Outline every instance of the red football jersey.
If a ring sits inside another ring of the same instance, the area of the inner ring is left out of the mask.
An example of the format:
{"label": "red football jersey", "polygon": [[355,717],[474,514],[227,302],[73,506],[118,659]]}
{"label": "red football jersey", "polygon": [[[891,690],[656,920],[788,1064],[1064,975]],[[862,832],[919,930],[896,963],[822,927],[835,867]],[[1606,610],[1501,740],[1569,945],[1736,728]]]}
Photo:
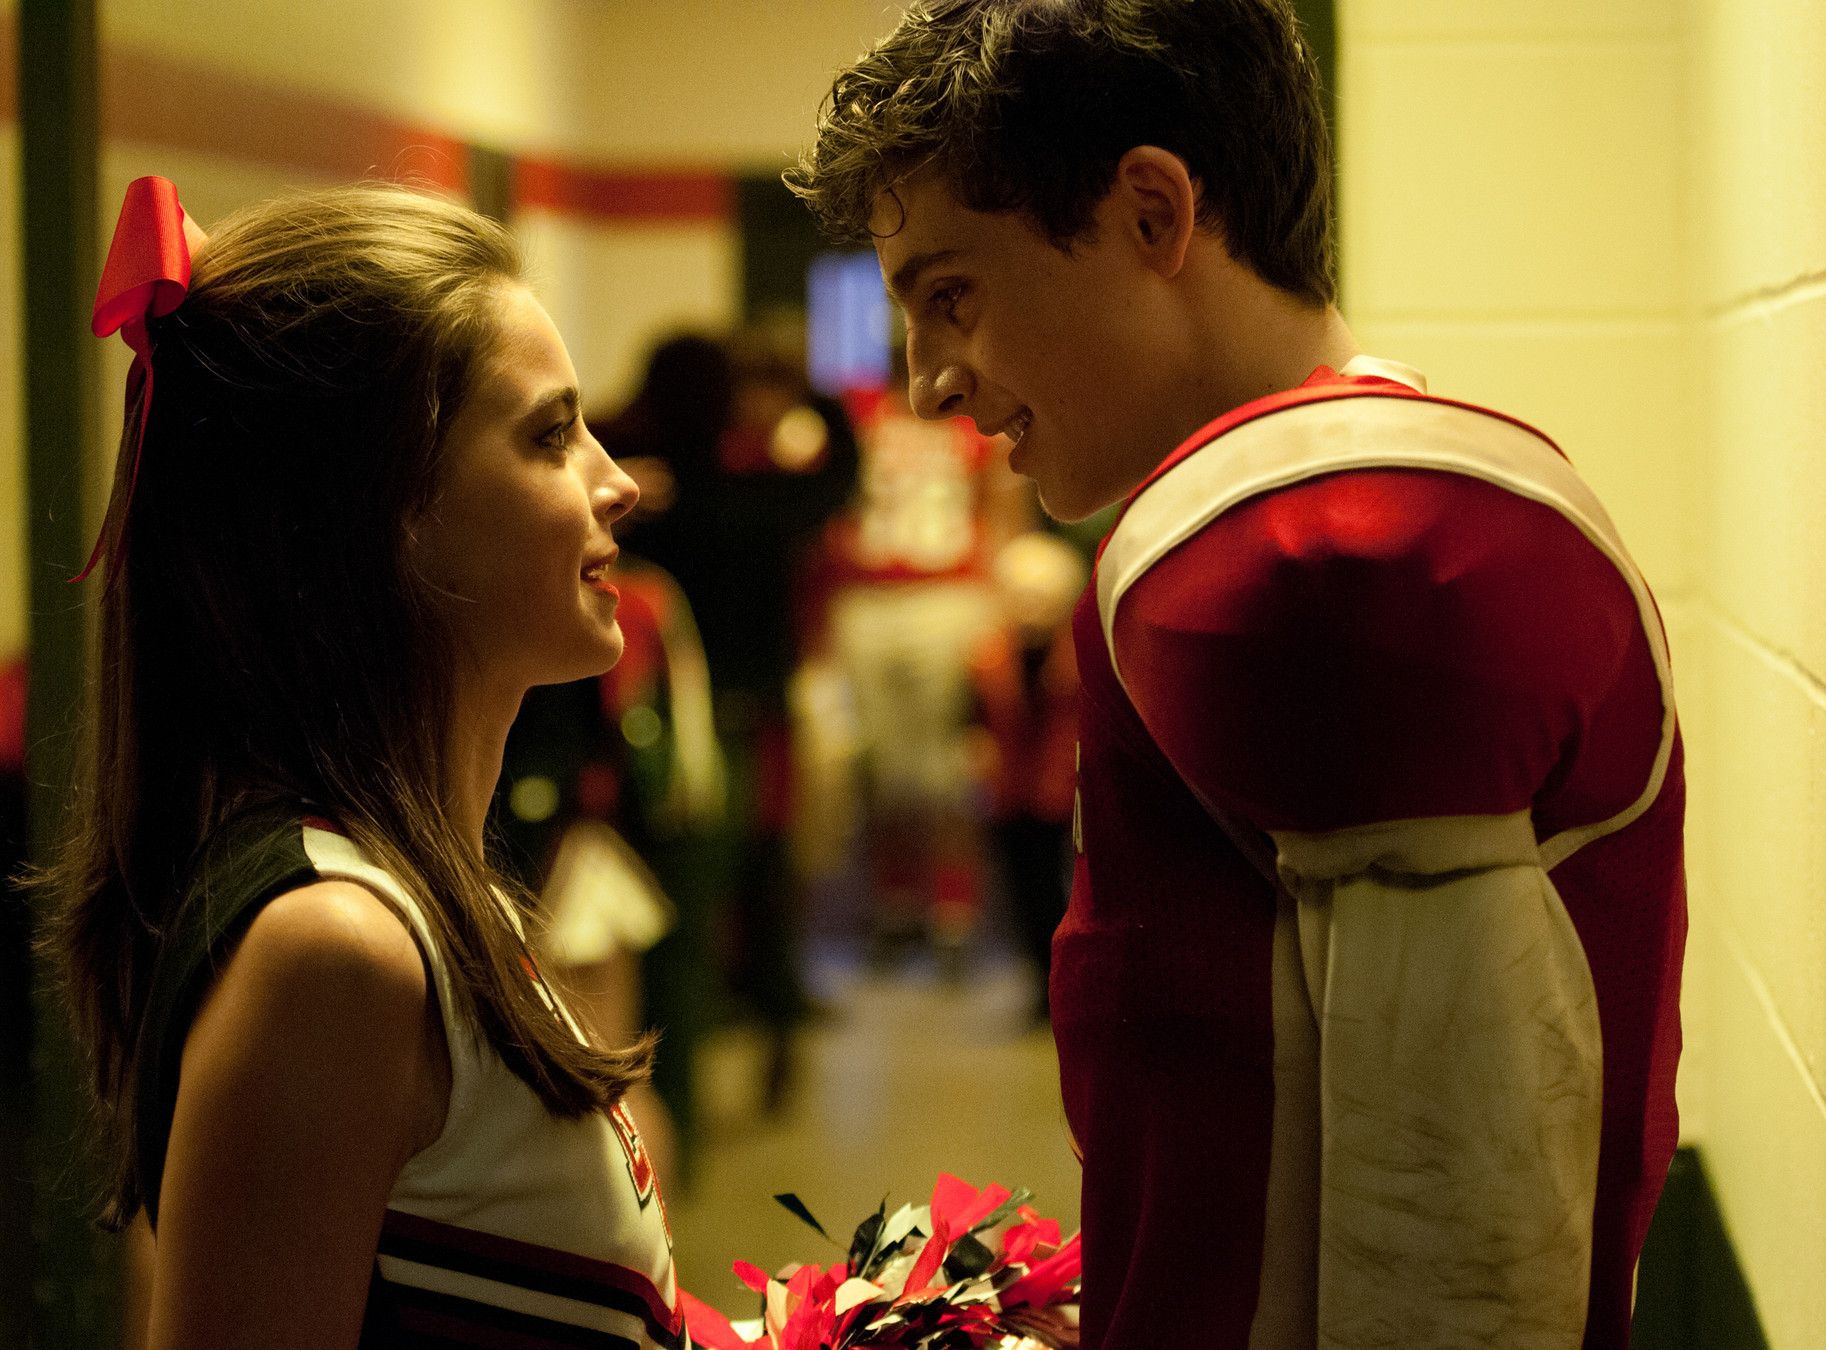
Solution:
{"label": "red football jersey", "polygon": [[1510,418],[1424,395],[1404,369],[1366,361],[1234,411],[1191,438],[1136,492],[1107,542],[1075,623],[1082,688],[1077,867],[1070,909],[1056,936],[1051,996],[1067,1115],[1083,1155],[1086,1350],[1363,1345],[1627,1346],[1634,1267],[1674,1147],[1679,978],[1685,931],[1682,760],[1665,639],[1651,596],[1599,504],[1552,442]]}

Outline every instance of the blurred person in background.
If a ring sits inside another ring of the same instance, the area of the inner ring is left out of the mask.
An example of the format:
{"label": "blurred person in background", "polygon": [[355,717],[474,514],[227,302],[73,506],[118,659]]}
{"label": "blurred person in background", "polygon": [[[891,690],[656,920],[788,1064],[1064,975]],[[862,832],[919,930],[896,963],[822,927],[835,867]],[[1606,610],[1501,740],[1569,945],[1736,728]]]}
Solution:
{"label": "blurred person in background", "polygon": [[886,388],[856,392],[849,399],[863,453],[860,489],[852,509],[832,523],[825,541],[831,648],[852,689],[858,738],[862,842],[867,871],[871,960],[884,968],[929,945],[947,977],[960,977],[981,919],[984,877],[980,834],[971,807],[968,667],[972,648],[995,621],[987,561],[1008,530],[1009,494],[996,490],[1010,477],[993,463],[993,444],[964,419],[930,423],[916,416],[903,396],[905,365],[896,357]]}
{"label": "blurred person in background", "polygon": [[1364,355],[1336,306],[1330,139],[1314,64],[1288,0],[930,0],[835,80],[813,148],[788,178],[838,235],[871,243],[907,322],[912,404],[923,416],[1005,433],[1052,515],[1074,519],[1125,501],[1074,619],[1080,679],[1079,839],[1072,896],[1055,944],[1051,1005],[1066,1112],[1083,1159],[1085,1350],[1499,1345],[1524,1350],[1625,1350],[1639,1253],[1678,1138],[1674,1084],[1684,941],[1683,760],[1665,639],[1652,597],[1602,507],[1551,440],[1505,415],[1430,395],[1419,371]]}
{"label": "blurred person in background", "polygon": [[[148,1340],[153,1348],[421,1346],[494,1338],[505,1319],[536,1340],[602,1339],[674,1350],[684,1344],[665,1207],[625,1094],[646,1075],[650,1041],[611,1045],[584,1032],[527,944],[528,898],[491,864],[484,826],[509,727],[527,688],[599,674],[620,656],[612,531],[637,494],[580,423],[575,373],[560,336],[524,284],[515,241],[494,222],[443,200],[378,185],[319,191],[241,209],[204,241],[163,179],[130,187],[97,304],[97,331],[122,327],[137,356],[102,545],[97,699],[62,852],[40,883],[56,907],[48,938],[72,1000],[110,1163],[106,1219],[155,1226]],[[565,1297],[551,1293],[551,1269],[570,1271]]]}
{"label": "blurred person in background", "polygon": [[758,329],[728,344],[704,335],[682,334],[655,347],[641,388],[626,409],[596,423],[607,445],[660,487],[659,503],[630,529],[632,548],[676,578],[702,636],[718,731],[728,763],[728,807],[722,874],[729,888],[727,963],[732,991],[770,1036],[764,1104],[777,1110],[793,1080],[794,1030],[813,1008],[805,981],[797,883],[787,839],[793,808],[788,688],[801,651],[800,571],[807,545],[853,490],[857,459],[854,439],[841,406],[809,390],[800,349]]}
{"label": "blurred person in background", "polygon": [[1078,677],[1069,617],[1085,584],[1086,566],[1073,546],[1051,534],[1035,530],[1010,540],[997,553],[991,568],[1001,620],[970,653],[969,672],[977,728],[977,773],[986,786],[986,812],[1000,880],[1021,951],[1037,972],[1036,1017],[1048,1018],[1052,939],[1066,908],[1076,779]]}
{"label": "blurred person in background", "polygon": [[629,538],[638,538],[640,554],[675,578],[693,605],[715,588],[727,565],[726,553],[697,534],[707,525],[710,503],[715,498],[720,447],[735,410],[735,369],[725,342],[708,334],[680,333],[658,342],[649,354],[640,385],[630,402],[619,410],[594,410],[587,419],[593,433],[641,486],[641,499],[628,526]]}

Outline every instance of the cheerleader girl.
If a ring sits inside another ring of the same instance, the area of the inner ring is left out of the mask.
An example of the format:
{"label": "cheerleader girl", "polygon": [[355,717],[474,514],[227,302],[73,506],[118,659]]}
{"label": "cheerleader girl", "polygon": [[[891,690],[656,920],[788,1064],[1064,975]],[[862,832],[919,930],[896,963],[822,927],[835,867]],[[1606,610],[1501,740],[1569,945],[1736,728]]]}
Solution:
{"label": "cheerleader girl", "polygon": [[155,1234],[148,1337],[152,1347],[683,1346],[664,1204],[623,1094],[646,1075],[652,1043],[605,1047],[582,1031],[529,954],[520,896],[489,866],[483,828],[509,725],[530,686],[600,674],[620,656],[613,529],[638,494],[579,420],[577,379],[561,338],[525,284],[512,237],[470,210],[396,187],[364,186],[301,195],[241,210],[203,239],[164,180],[141,179],[128,191],[96,308],[96,333],[121,331],[135,351],[119,465],[98,556],[99,649],[84,773],[62,857],[43,879],[58,912],[51,938],[89,1057],[110,1174],[106,1219],[122,1225],[144,1211]]}

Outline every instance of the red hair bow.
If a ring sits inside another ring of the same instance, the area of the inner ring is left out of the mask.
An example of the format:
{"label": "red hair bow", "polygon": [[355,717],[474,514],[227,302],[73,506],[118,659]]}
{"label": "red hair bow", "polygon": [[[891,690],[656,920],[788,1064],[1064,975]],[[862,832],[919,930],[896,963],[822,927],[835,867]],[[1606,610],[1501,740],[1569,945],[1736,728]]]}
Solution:
{"label": "red hair bow", "polygon": [[127,380],[126,403],[129,417],[136,402],[140,406],[129,485],[111,549],[106,527],[76,581],[84,580],[93,570],[105,549],[111,553],[110,577],[119,566],[126,505],[132,499],[153,391],[152,349],[146,321],[174,312],[188,292],[193,254],[207,238],[183,210],[174,185],[165,178],[150,176],[137,179],[128,186],[99,285],[91,323],[93,335],[104,338],[118,331],[135,355]]}

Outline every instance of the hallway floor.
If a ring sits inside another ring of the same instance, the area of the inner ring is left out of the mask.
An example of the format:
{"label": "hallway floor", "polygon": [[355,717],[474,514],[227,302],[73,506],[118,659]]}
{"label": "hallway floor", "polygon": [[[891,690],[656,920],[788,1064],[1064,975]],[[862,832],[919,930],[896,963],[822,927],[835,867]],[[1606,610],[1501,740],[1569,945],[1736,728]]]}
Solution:
{"label": "hallway floor", "polygon": [[992,1182],[1030,1187],[1038,1210],[1059,1220],[1067,1233],[1077,1228],[1079,1175],[1060,1104],[1051,1032],[1031,1022],[1031,977],[1014,962],[986,956],[960,984],[946,985],[924,961],[890,973],[873,973],[853,958],[835,954],[819,961],[814,976],[818,993],[835,1014],[804,1033],[797,1086],[777,1118],[759,1111],[765,1049],[760,1035],[743,1027],[723,1032],[704,1049],[705,1142],[696,1183],[669,1200],[680,1285],[735,1316],[749,1316],[753,1296],[737,1284],[729,1264],[740,1257],[773,1272],[788,1261],[834,1261],[842,1255],[771,1199],[777,1192],[795,1192],[839,1242],[846,1243],[856,1224],[888,1196],[890,1211],[901,1202],[926,1200],[938,1172],[949,1171],[979,1186]]}

